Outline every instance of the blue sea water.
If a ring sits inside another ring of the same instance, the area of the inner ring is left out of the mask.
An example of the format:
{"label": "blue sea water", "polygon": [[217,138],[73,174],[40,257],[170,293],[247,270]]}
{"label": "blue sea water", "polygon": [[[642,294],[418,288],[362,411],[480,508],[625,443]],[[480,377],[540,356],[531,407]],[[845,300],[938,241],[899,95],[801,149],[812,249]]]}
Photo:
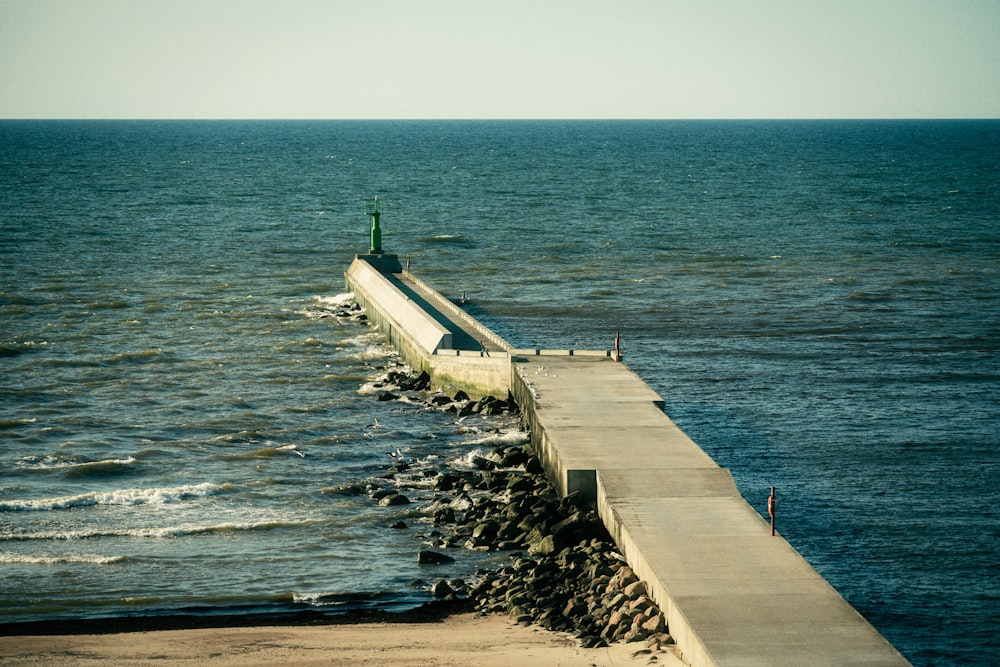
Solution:
{"label": "blue sea water", "polygon": [[[426,599],[428,574],[414,562],[423,531],[418,509],[383,508],[343,490],[378,481],[397,446],[418,464],[465,465],[473,453],[522,437],[511,420],[464,420],[406,403],[381,403],[366,395],[390,355],[377,333],[332,315],[352,254],[368,249],[362,199],[380,196],[384,247],[411,259],[412,271],[447,294],[468,293],[474,314],[516,345],[606,349],[620,330],[626,362],[666,399],[667,413],[721,465],[731,469],[744,496],[764,514],[769,486],[777,487],[781,533],[915,665],[1000,664],[1000,519],[1000,300],[1000,121],[286,121],[1,121],[0,143],[0,621],[156,613],[400,607]],[[491,557],[466,551],[444,576],[469,576]],[[406,532],[386,528],[401,515],[415,526]]]}

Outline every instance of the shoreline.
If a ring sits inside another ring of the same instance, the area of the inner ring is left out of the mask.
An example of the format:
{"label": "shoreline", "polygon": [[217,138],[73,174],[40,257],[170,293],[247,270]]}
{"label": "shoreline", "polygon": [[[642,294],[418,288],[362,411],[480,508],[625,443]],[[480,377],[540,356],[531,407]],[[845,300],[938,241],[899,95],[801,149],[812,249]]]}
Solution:
{"label": "shoreline", "polygon": [[97,634],[24,635],[0,637],[0,662],[11,667],[126,665],[207,665],[211,667],[233,667],[252,664],[340,667],[391,663],[397,667],[421,667],[425,665],[499,667],[514,664],[528,664],[544,667],[586,665],[595,667],[654,664],[669,667],[681,667],[685,664],[671,650],[652,650],[639,643],[620,643],[598,648],[584,648],[571,635],[514,622],[500,615],[462,611],[451,605],[440,617],[420,619],[415,615],[382,620],[356,618],[345,623],[237,625],[230,627],[138,630]]}
{"label": "shoreline", "polygon": [[358,609],[335,613],[328,613],[315,609],[304,609],[300,611],[249,614],[233,612],[213,614],[169,613],[152,615],[114,616],[95,618],[66,618],[30,621],[0,622],[0,638],[18,636],[60,636],[121,634],[186,630],[206,630],[249,627],[265,627],[345,626],[377,623],[399,625],[442,622],[450,616],[475,613],[475,602],[469,599],[432,600],[411,609],[396,612],[379,609]]}
{"label": "shoreline", "polygon": [[[464,548],[509,553],[508,565],[480,573],[484,577],[470,588],[463,580],[439,580],[431,589],[433,599],[401,612],[369,607],[328,613],[320,608],[249,613],[223,609],[216,613],[173,613],[93,618],[72,618],[0,623],[0,657],[5,664],[88,664],[80,656],[103,656],[101,660],[139,664],[161,653],[154,643],[192,644],[192,636],[214,645],[211,664],[229,665],[226,656],[243,654],[241,643],[253,635],[255,645],[276,634],[352,655],[351,661],[322,664],[365,664],[364,651],[380,653],[379,634],[404,637],[404,642],[393,639],[394,663],[405,665],[408,653],[422,646],[411,664],[514,664],[579,664],[618,664],[644,658],[682,666],[663,619],[592,513],[582,510],[575,498],[558,499],[528,445],[501,444],[475,461],[474,471],[437,470],[431,498],[416,500],[433,519],[425,544],[441,551],[421,550],[419,555],[430,563],[450,562],[449,549]],[[453,412],[457,415],[517,413],[513,400],[488,397],[474,402],[461,392],[453,397],[426,395],[426,377],[391,369],[375,383],[377,400],[399,400],[400,394],[422,395],[427,408]],[[408,461],[396,461],[375,485],[355,485],[337,492],[366,494],[379,505],[410,504],[400,491],[413,490]],[[551,655],[552,663],[533,655],[511,656],[525,645]],[[285,648],[298,656],[286,664],[306,664],[291,643]],[[261,663],[282,664],[280,656],[260,656]],[[178,661],[195,660],[177,648],[171,648]],[[496,663],[476,646],[496,649]],[[436,642],[425,646],[424,636],[443,634]],[[495,644],[496,636],[518,635]],[[391,528],[408,528],[400,520]],[[462,639],[449,638],[457,631]]]}

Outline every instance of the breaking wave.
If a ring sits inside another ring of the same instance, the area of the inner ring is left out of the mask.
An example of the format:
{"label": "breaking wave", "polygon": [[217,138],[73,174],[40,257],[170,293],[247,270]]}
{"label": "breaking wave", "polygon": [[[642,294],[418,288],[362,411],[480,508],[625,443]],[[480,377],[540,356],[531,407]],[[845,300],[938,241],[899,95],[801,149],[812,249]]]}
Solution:
{"label": "breaking wave", "polygon": [[187,525],[168,527],[155,527],[77,530],[54,530],[0,535],[0,542],[18,542],[50,540],[55,541],[73,541],[103,538],[117,538],[121,537],[154,539],[183,537],[208,534],[220,534],[287,529],[322,523],[315,518],[296,521],[231,522],[207,525]]}
{"label": "breaking wave", "polygon": [[190,499],[211,496],[230,491],[234,488],[229,484],[218,485],[209,483],[202,483],[193,485],[144,489],[126,489],[110,491],[94,491],[77,495],[29,500],[14,500],[0,501],[0,511],[40,511],[57,510],[104,505],[118,505],[127,506],[149,504],[164,504],[180,502]]}

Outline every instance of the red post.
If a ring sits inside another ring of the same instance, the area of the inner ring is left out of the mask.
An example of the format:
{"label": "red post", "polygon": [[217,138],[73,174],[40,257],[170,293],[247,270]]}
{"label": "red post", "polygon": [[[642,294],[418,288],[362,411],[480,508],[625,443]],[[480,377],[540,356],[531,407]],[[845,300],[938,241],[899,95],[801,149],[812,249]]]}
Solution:
{"label": "red post", "polygon": [[768,498],[768,513],[770,518],[771,528],[771,535],[775,536],[775,512],[776,504],[775,487],[771,486],[770,489],[770,494]]}

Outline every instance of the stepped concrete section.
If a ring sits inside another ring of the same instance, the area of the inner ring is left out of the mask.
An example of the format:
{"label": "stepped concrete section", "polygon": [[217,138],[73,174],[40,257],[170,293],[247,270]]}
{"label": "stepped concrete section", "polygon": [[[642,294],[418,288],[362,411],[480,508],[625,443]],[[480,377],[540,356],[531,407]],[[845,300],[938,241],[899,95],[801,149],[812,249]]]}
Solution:
{"label": "stepped concrete section", "polygon": [[[387,281],[451,334],[450,345],[464,346],[417,354],[415,367],[428,368],[434,382],[459,380],[475,386],[479,376],[471,367],[504,361],[508,387],[521,409],[540,459],[561,495],[578,491],[594,504],[615,542],[663,612],[684,659],[693,666],[889,666],[910,664],[779,535],[772,536],[769,525],[741,496],[729,472],[719,466],[670,420],[663,410],[664,401],[624,364],[615,362],[607,351],[515,349],[431,289],[405,272],[376,271],[380,278],[352,264],[347,281],[374,322],[416,331],[395,336],[411,348],[427,323],[392,295],[382,304],[385,293],[369,283]],[[441,355],[470,362],[468,367],[437,372],[431,360]],[[493,371],[482,373],[491,380],[479,387],[485,393],[495,392],[496,378]],[[386,314],[386,308],[401,307],[401,314]]]}
{"label": "stepped concrete section", "polygon": [[511,382],[511,368],[507,343],[468,315],[454,304],[401,267],[395,255],[358,255],[345,274],[346,287],[365,309],[371,322],[384,333],[406,363],[415,369],[428,371],[437,386],[449,390],[461,389],[473,395],[482,394],[506,396]]}

